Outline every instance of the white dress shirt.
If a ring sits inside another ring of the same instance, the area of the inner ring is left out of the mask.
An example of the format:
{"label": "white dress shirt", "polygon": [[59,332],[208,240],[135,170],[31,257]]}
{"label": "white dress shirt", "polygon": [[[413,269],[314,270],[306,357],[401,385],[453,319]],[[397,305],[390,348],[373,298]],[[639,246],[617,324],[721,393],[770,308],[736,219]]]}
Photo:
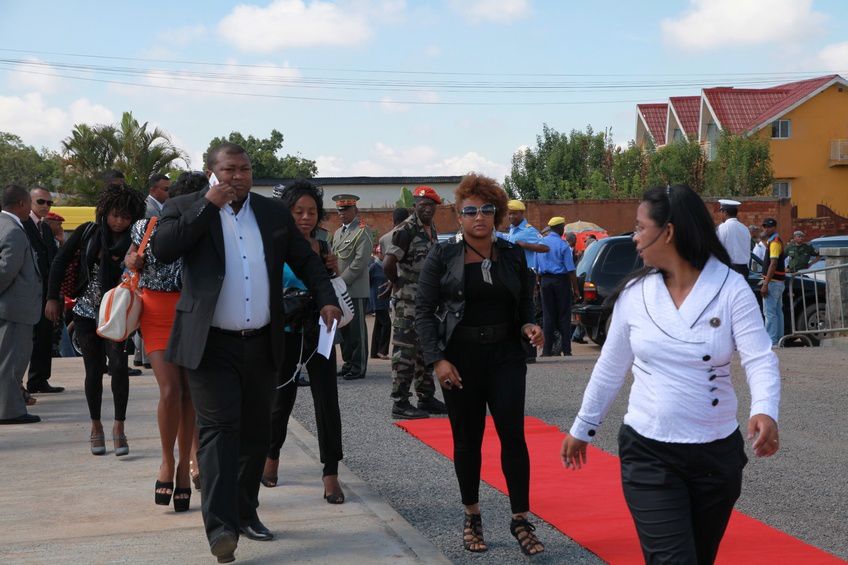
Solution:
{"label": "white dress shirt", "polygon": [[570,431],[571,435],[584,441],[591,441],[630,370],[634,378],[624,422],[641,435],[654,440],[673,443],[706,443],[727,437],[737,429],[737,401],[730,374],[731,358],[735,349],[739,351],[751,393],[751,415],[765,414],[777,421],[780,396],[779,368],[754,295],[742,276],[711,257],[680,309],[676,307],[661,275],[655,272],[627,287],[616,302],[608,335],[585,392],[581,408]]}
{"label": "white dress shirt", "polygon": [[717,231],[718,237],[730,256],[731,263],[735,265],[748,265],[750,262],[750,244],[751,238],[749,229],[736,218],[731,217],[718,226]]}
{"label": "white dress shirt", "polygon": [[213,327],[229,330],[259,329],[270,323],[270,291],[263,242],[255,216],[250,205],[250,195],[237,213],[228,204],[222,207],[219,211],[222,225],[225,253],[225,275],[212,320]]}

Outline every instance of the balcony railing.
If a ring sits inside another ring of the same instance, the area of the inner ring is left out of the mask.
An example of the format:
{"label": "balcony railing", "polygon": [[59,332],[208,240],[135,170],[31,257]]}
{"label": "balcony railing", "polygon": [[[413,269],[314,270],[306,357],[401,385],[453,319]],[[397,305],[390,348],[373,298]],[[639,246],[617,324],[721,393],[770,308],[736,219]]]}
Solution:
{"label": "balcony railing", "polygon": [[833,166],[848,165],[848,139],[839,139],[837,140],[831,140],[830,157],[830,165]]}

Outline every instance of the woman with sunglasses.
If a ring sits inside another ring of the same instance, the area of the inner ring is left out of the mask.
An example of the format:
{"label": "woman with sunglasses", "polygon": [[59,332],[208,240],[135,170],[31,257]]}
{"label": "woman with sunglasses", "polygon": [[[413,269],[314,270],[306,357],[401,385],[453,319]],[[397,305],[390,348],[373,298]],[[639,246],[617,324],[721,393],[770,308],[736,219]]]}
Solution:
{"label": "woman with sunglasses", "polygon": [[454,463],[465,512],[463,543],[466,551],[486,552],[479,503],[479,488],[481,469],[481,452],[487,405],[493,418],[502,449],[501,462],[509,493],[512,515],[510,530],[527,556],[544,552],[544,546],[534,535],[534,526],[526,519],[529,508],[529,457],[524,435],[524,412],[526,361],[522,340],[527,338],[535,347],[543,344],[542,330],[534,322],[525,255],[520,248],[496,236],[495,227],[502,222],[507,210],[507,197],[502,188],[491,178],[471,173],[464,177],[455,193],[456,208],[459,214],[460,234],[454,239],[434,246],[426,259],[419,281],[416,304],[416,324],[425,363],[434,365],[434,371],[443,389],[454,442]]}
{"label": "woman with sunglasses", "polygon": [[[296,324],[291,319],[286,328],[285,343],[287,353],[278,372],[278,386],[271,412],[271,440],[261,481],[264,486],[271,488],[277,486],[280,451],[286,439],[288,423],[297,396],[298,382],[302,370],[306,369],[316,415],[320,459],[323,465],[324,500],[330,504],[342,504],[346,500],[338,478],[338,464],[343,458],[341,421],[337,387],[335,347],[328,360],[316,351],[319,336],[318,311],[310,297],[310,306]],[[324,219],[323,190],[308,181],[302,180],[285,187],[276,187],[274,193],[289,209],[301,234],[310,244],[314,252],[321,256],[331,276],[338,276],[337,257],[331,253],[327,243],[316,238],[318,223]],[[282,283],[284,288],[306,293],[307,288],[286,263]]]}
{"label": "woman with sunglasses", "polygon": [[[167,264],[158,262],[149,245],[140,256],[138,250],[150,220],[144,219],[136,222],[131,229],[132,243],[125,259],[126,266],[139,271],[139,286],[143,305],[140,325],[145,351],[151,363],[160,393],[157,412],[162,458],[154,488],[154,500],[157,505],[168,506],[172,497],[175,512],[184,512],[189,509],[191,494],[191,461],[196,460],[195,415],[186,373],[181,367],[166,360],[165,352],[176,314],[176,305],[182,290],[182,260]],[[209,185],[206,176],[199,172],[183,172],[166,192],[169,198],[204,190]],[[177,462],[174,453],[175,443],[179,449]],[[150,237],[157,232],[155,224]]]}
{"label": "woman with sunglasses", "polygon": [[734,352],[738,350],[751,392],[751,409],[746,432],[757,457],[769,457],[778,450],[778,415],[780,380],[778,365],[755,298],[744,278],[733,270],[728,253],[718,239],[713,220],[700,197],[687,186],[648,189],[637,211],[634,243],[646,267],[624,281],[611,298],[615,306],[607,337],[586,389],[579,412],[561,450],[564,466],[579,470],[586,462],[586,445],[594,436],[630,371],[634,379],[624,420],[618,435],[619,452],[624,495],[634,520],[646,563],[713,563],[734,505],[741,492],[742,472],[747,460],[737,418],[737,401],[729,369]]}

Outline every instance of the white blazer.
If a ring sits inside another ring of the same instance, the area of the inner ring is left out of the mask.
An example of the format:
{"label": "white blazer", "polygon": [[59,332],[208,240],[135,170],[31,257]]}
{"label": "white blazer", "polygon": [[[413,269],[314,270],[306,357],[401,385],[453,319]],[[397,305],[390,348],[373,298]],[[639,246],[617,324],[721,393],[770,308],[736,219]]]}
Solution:
{"label": "white blazer", "polygon": [[632,370],[634,378],[624,422],[644,437],[669,443],[706,443],[727,437],[737,429],[737,401],[730,375],[731,356],[738,349],[751,392],[751,415],[765,414],[777,421],[780,396],[779,368],[754,295],[744,278],[711,256],[681,308],[676,307],[659,272],[651,274],[625,288],[616,302],[608,335],[585,392],[581,408],[570,431],[571,435],[585,441],[591,441],[623,383],[628,372]]}

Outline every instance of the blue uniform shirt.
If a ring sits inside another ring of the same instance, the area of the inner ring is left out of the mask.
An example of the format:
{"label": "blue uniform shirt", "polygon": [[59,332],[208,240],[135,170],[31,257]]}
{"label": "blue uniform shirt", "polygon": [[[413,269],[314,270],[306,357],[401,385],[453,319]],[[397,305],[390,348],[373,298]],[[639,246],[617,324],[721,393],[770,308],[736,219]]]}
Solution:
{"label": "blue uniform shirt", "polygon": [[561,235],[551,232],[540,243],[549,247],[548,253],[538,253],[536,257],[537,272],[541,274],[566,274],[575,270],[572,250],[567,242],[561,239]]}
{"label": "blue uniform shirt", "polygon": [[[508,233],[498,232],[499,237],[511,243],[516,243],[521,242],[535,244],[544,244],[543,239],[537,229],[528,223],[526,219],[523,219],[518,226],[510,225]],[[527,264],[530,269],[537,270],[536,259],[537,253],[524,248]]]}

